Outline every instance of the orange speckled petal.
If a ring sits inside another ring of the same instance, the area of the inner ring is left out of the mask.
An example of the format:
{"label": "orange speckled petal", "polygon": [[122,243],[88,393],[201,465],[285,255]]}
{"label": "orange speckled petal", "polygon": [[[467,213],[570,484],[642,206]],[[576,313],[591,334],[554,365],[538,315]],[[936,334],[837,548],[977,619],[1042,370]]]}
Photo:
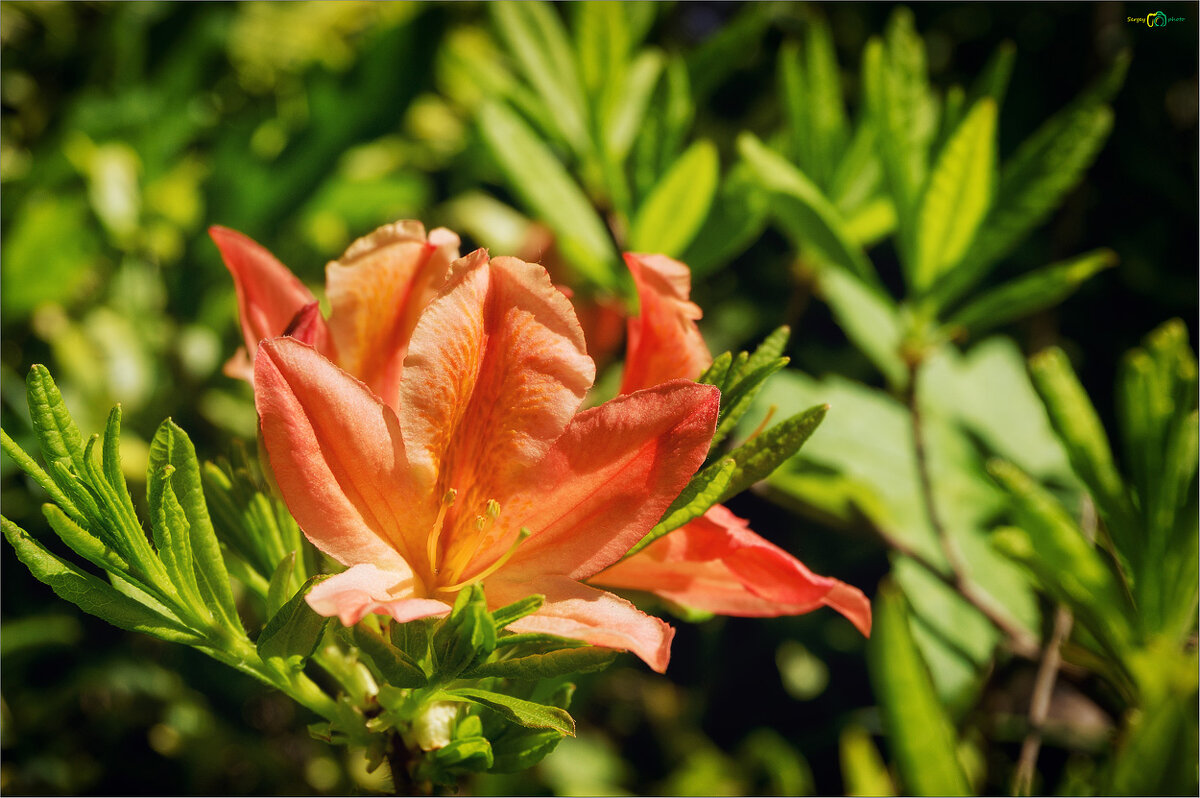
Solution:
{"label": "orange speckled petal", "polygon": [[255,365],[255,396],[262,438],[274,477],[291,513],[314,545],[346,566],[368,562],[388,571],[408,570],[414,553],[423,551],[425,531],[412,521],[422,498],[411,490],[403,440],[394,412],[362,384],[305,344],[285,337],[262,342]]}
{"label": "orange speckled petal", "polygon": [[383,570],[372,564],[360,564],[327,579],[313,587],[306,597],[307,604],[320,615],[339,618],[344,626],[353,626],[369,613],[389,615],[400,623],[426,617],[447,615],[451,609],[450,605],[434,600],[413,596],[414,580],[411,569]]}
{"label": "orange speckled petal", "polygon": [[690,287],[690,271],[686,265],[665,256],[625,253],[625,261],[634,279],[640,303],[639,315],[627,321],[627,352],[621,392],[626,393],[677,378],[696,380],[712,361],[711,356],[695,322],[702,314],[698,306],[689,301]]}
{"label": "orange speckled petal", "polygon": [[570,302],[553,287],[543,267],[508,257],[490,261],[481,249],[456,262],[446,286],[422,316],[412,337],[400,389],[401,422],[416,483],[430,495],[441,497],[451,488],[460,492],[444,526],[442,562],[458,562],[457,571],[471,558],[475,517],[483,514],[489,498],[502,502],[522,483],[522,476],[543,457],[575,413],[595,374]]}
{"label": "orange speckled petal", "polygon": [[485,581],[485,592],[491,605],[496,608],[534,594],[545,595],[545,603],[537,613],[510,624],[507,628],[512,631],[545,633],[584,641],[593,645],[631,651],[659,673],[666,672],[675,629],[659,619],[641,612],[633,604],[610,593],[583,585],[566,577],[546,575],[520,582],[497,579]]}
{"label": "orange speckled petal", "polygon": [[660,539],[637,554],[595,575],[590,581],[600,586],[648,591],[690,607],[727,615],[761,617],[803,614],[824,606],[832,607],[850,620],[866,636],[871,628],[871,604],[858,589],[832,578],[816,575],[791,555],[748,529],[747,523],[719,504],[703,516]]}
{"label": "orange speckled petal", "polygon": [[238,354],[227,364],[226,374],[249,379],[248,357],[256,351],[260,340],[281,335],[300,311],[315,299],[312,294],[294,274],[268,251],[248,237],[228,228],[213,225],[209,232],[234,280],[240,319],[246,348],[240,360]]}
{"label": "orange speckled petal", "polygon": [[413,330],[421,313],[444,281],[451,262],[458,257],[459,238],[443,227],[433,231],[427,239],[421,222],[401,221],[382,227],[352,244],[341,258],[327,265],[327,291],[331,308],[329,324],[340,366],[366,383],[391,406],[395,408],[402,365]]}
{"label": "orange speckled petal", "polygon": [[529,475],[528,488],[510,502],[506,520],[510,528],[525,526],[533,533],[503,568],[504,574],[560,573],[577,579],[588,577],[618,560],[651,529],[703,462],[709,447],[718,413],[719,393],[715,387],[678,380],[618,398],[578,414],[538,468]]}

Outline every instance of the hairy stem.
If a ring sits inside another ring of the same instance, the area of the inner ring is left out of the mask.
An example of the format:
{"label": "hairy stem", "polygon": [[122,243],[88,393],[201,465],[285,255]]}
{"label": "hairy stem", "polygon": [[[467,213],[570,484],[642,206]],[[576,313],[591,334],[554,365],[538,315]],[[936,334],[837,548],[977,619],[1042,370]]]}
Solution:
{"label": "hairy stem", "polygon": [[[1028,718],[1030,728],[1023,742],[1013,782],[1012,791],[1013,796],[1027,796],[1032,794],[1034,776],[1045,724],[1056,679],[1062,662],[1061,647],[1069,635],[1073,624],[1073,617],[1067,606],[1059,605],[1056,610],[1053,628],[1038,669],[1031,697]],[[1090,496],[1085,495],[1081,516],[1081,527],[1089,541],[1095,538],[1097,523],[1096,511]]]}
{"label": "hairy stem", "polygon": [[[916,462],[922,500],[935,535],[952,571],[949,576],[922,556],[914,558],[953,588],[1008,638],[1010,647],[1017,653],[1030,658],[1038,657],[1038,647],[1035,637],[1020,625],[987,593],[981,589],[968,577],[966,565],[956,543],[951,537],[942,520],[935,499],[929,463],[923,433],[923,421],[917,394],[919,364],[910,365],[910,379],[906,394],[910,415]],[[905,555],[913,557],[913,549],[896,547]],[[885,538],[894,547],[895,541]]]}

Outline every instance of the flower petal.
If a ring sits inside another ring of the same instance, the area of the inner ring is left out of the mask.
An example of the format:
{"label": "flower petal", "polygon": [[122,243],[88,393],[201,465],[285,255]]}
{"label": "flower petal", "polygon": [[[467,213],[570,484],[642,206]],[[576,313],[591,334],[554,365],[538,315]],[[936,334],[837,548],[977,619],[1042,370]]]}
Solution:
{"label": "flower petal", "polygon": [[749,530],[746,522],[718,504],[702,517],[652,543],[648,548],[594,576],[591,581],[602,586],[649,591],[684,605],[726,615],[769,617],[807,613],[821,606],[830,606],[848,618],[865,636],[869,634],[871,622],[870,603],[860,591],[835,579],[815,575],[797,559]]}
{"label": "flower petal", "polygon": [[226,365],[226,374],[249,380],[252,374],[250,357],[257,349],[260,340],[281,335],[299,311],[316,299],[294,274],[268,251],[248,237],[228,228],[213,225],[209,232],[234,280],[240,319],[246,348]]}
{"label": "flower petal", "polygon": [[364,386],[307,345],[287,337],[266,341],[260,346],[255,365],[255,395],[263,441],[275,479],[290,511],[313,544],[346,566],[369,562],[389,571],[408,570],[408,563],[424,562],[413,553],[423,552],[425,530],[413,521],[422,498],[410,489],[405,451],[396,414]]}
{"label": "flower petal", "polygon": [[401,221],[383,227],[354,242],[340,259],[329,263],[326,270],[327,292],[331,308],[329,325],[341,367],[361,379],[391,406],[395,408],[401,369],[411,335],[421,312],[433,297],[444,280],[451,262],[458,257],[459,238],[450,231],[439,228],[426,237],[423,225],[415,221]]}
{"label": "flower petal", "polygon": [[587,577],[618,560],[652,528],[704,461],[716,421],[720,394],[715,387],[679,380],[617,398],[579,414],[528,479],[528,489],[510,501],[505,513],[509,529],[523,525],[534,532],[504,567],[505,573],[560,573],[577,579]]}
{"label": "flower petal", "polygon": [[401,624],[424,617],[447,615],[452,608],[441,601],[413,597],[414,577],[411,569],[383,570],[372,564],[359,564],[314,586],[305,598],[312,609],[320,615],[339,618],[344,626],[353,626],[369,613],[388,614]]}
{"label": "flower petal", "polygon": [[639,315],[627,321],[627,354],[621,389],[623,394],[678,378],[696,380],[713,360],[695,322],[703,315],[700,308],[689,300],[691,284],[689,269],[686,265],[662,255],[625,253],[625,261],[634,279],[640,303]]}
{"label": "flower petal", "polygon": [[459,494],[446,519],[442,562],[458,573],[470,559],[477,539],[475,519],[485,514],[489,498],[502,502],[521,485],[527,468],[540,461],[576,411],[595,374],[570,303],[551,283],[543,268],[508,257],[489,261],[482,249],[456,262],[446,286],[423,314],[412,337],[400,387],[401,422],[410,462],[419,487],[437,498],[454,488]]}
{"label": "flower petal", "polygon": [[586,586],[563,576],[542,575],[527,581],[516,582],[498,578],[485,582],[485,592],[491,606],[501,606],[535,594],[545,595],[545,603],[537,613],[510,624],[507,628],[515,632],[538,632],[581,640],[599,646],[631,651],[659,673],[665,672],[670,656],[670,647],[675,630],[663,621],[640,611],[631,603],[612,594]]}

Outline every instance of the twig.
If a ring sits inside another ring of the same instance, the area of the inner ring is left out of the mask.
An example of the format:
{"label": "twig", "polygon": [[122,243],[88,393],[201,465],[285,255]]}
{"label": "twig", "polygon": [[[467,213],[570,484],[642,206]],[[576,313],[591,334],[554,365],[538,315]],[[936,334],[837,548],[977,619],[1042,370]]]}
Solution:
{"label": "twig", "polygon": [[1011,618],[993,598],[968,578],[966,565],[942,521],[935,501],[929,465],[922,430],[922,417],[917,396],[918,363],[910,367],[909,387],[906,391],[913,435],[917,469],[923,502],[930,522],[951,570],[949,576],[922,557],[913,557],[912,549],[898,551],[915,559],[936,574],[982,614],[998,629],[1006,635],[1014,652],[1031,659],[1036,659],[1040,653],[1035,637]]}
{"label": "twig", "polygon": [[[1061,663],[1061,648],[1073,625],[1073,617],[1066,605],[1059,605],[1056,610],[1053,628],[1038,669],[1030,701],[1029,718],[1029,730],[1023,742],[1013,782],[1012,792],[1014,796],[1031,795],[1038,756],[1053,689]],[[1089,542],[1095,538],[1097,523],[1095,507],[1090,497],[1085,494],[1081,516],[1081,527]]]}

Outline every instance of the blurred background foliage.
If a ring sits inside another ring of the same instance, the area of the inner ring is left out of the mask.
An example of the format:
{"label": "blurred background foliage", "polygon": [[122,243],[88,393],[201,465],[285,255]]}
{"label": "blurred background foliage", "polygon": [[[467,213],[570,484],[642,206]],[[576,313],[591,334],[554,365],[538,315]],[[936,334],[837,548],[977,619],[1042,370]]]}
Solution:
{"label": "blurred background foliage", "polygon": [[[1182,482],[1183,511],[1162,498],[1163,517],[1113,522],[1103,502],[1121,494],[1140,508],[1161,475],[1146,470],[1145,446],[1174,438],[1181,422],[1163,416],[1158,439],[1138,433],[1135,368],[1118,371],[1122,356],[1172,315],[1186,320],[1147,342],[1149,384],[1193,386],[1186,343],[1197,339],[1197,6],[1165,3],[1165,13],[1187,19],[1159,30],[1125,21],[1146,11],[1131,4],[917,5],[912,16],[938,107],[969,111],[972,87],[1009,41],[1016,49],[996,128],[996,159],[1004,165],[1039,126],[1131,55],[1123,88],[1111,94],[1112,131],[1087,173],[975,286],[980,294],[1033,270],[1105,246],[1116,260],[1063,303],[997,321],[992,336],[929,344],[914,384],[871,344],[879,337],[821,259],[829,250],[763,175],[761,146],[832,195],[880,291],[900,308],[914,297],[902,212],[888,211],[886,163],[855,183],[835,165],[870,171],[873,151],[852,135],[869,112],[862,54],[896,20],[892,5],[728,4],[36,3],[0,2],[0,312],[0,411],[6,432],[30,448],[22,377],[32,363],[48,364],[83,431],[99,430],[112,403],[124,407],[124,462],[134,485],[145,481],[146,440],[168,415],[191,433],[203,457],[219,458],[256,430],[249,389],[219,371],[238,343],[233,287],[204,229],[222,223],[256,238],[319,291],[324,265],[356,237],[398,217],[451,226],[473,245],[541,261],[575,289],[584,322],[601,331],[628,294],[618,257],[622,248],[665,252],[689,262],[711,350],[751,346],[779,324],[792,325],[791,367],[768,386],[751,418],[828,401],[834,409],[799,457],[730,507],[813,568],[879,595],[870,677],[865,643],[832,612],[762,622],[725,617],[680,624],[668,679],[627,661],[582,682],[573,709],[581,731],[531,773],[474,782],[477,794],[765,794],[1007,791],[1024,737],[1037,663],[1019,649],[1054,635],[1057,603],[1079,598],[1022,562],[1022,539],[1050,517],[1045,492],[1075,525],[1089,493],[1114,536],[1106,555],[1127,567],[1148,557],[1118,541],[1122,528],[1167,530],[1178,516],[1195,560],[1195,480]],[[130,635],[68,610],[5,549],[2,561],[0,788],[13,793],[368,793],[384,786],[361,759],[309,739],[299,707],[189,650]],[[1194,792],[1195,714],[1167,717],[1163,695],[1195,699],[1195,677],[1138,675],[1148,644],[1098,642],[1082,603],[1075,660],[1052,693],[1034,790]],[[918,394],[937,503],[978,586],[1027,641],[1008,637],[947,585],[945,557],[922,499],[905,390]],[[1029,379],[1024,358],[1052,344],[1062,349],[1126,469],[1100,482],[1060,417],[1064,367],[1043,360],[1041,382]],[[40,499],[4,459],[4,515],[41,536]],[[1194,589],[1182,606],[1159,670],[1196,647]],[[803,114],[822,82],[842,88],[832,128]],[[896,727],[896,679],[879,680],[883,672],[910,675],[907,729]],[[925,770],[896,739],[906,732],[940,747]],[[1088,651],[1112,649],[1121,674],[1079,665]],[[1159,758],[1164,780],[1149,784],[1124,762]],[[620,345],[620,327],[595,347],[601,365]],[[1160,627],[1136,617],[1129,640]]]}

